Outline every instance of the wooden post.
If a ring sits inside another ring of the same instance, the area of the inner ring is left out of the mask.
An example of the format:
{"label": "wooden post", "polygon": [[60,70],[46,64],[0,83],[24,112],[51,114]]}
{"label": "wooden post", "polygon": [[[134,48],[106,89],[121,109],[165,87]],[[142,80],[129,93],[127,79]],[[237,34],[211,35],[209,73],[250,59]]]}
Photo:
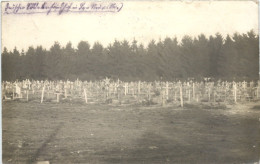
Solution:
{"label": "wooden post", "polygon": [[162,91],[162,106],[165,106],[165,93],[166,92]]}
{"label": "wooden post", "polygon": [[182,88],[182,84],[180,84],[180,104],[183,109],[183,97]]}
{"label": "wooden post", "polygon": [[225,97],[224,102],[226,102],[226,93],[227,91],[225,86]]}
{"label": "wooden post", "polygon": [[169,85],[167,80],[166,85],[166,97],[167,101],[169,98],[168,93],[169,95]]}
{"label": "wooden post", "polygon": [[5,96],[5,92],[6,94],[4,85],[2,82],[2,99],[5,98],[6,100],[6,95]]}
{"label": "wooden post", "polygon": [[114,88],[113,86],[114,90],[113,92],[115,97],[117,95],[118,97],[117,84],[118,83],[114,83]]}
{"label": "wooden post", "polygon": [[[108,88],[107,97],[110,97],[110,95],[113,95],[110,93],[110,89],[111,87],[110,87],[110,84],[108,84],[107,88]],[[113,87],[113,86],[112,86]],[[112,89],[113,89],[113,88]]]}
{"label": "wooden post", "polygon": [[43,101],[45,88],[45,84],[42,90],[41,100],[41,104]]}
{"label": "wooden post", "polygon": [[66,98],[67,100],[67,89],[64,89],[65,100]]}
{"label": "wooden post", "polygon": [[140,86],[141,82],[139,80],[138,85],[138,97],[140,94]]}
{"label": "wooden post", "polygon": [[260,82],[259,79],[256,85],[256,97],[258,100],[259,96],[259,84]]}
{"label": "wooden post", "polygon": [[87,94],[85,87],[84,89],[84,94],[86,105],[88,103]]}
{"label": "wooden post", "polygon": [[210,86],[208,89],[208,100],[210,103]]}
{"label": "wooden post", "polygon": [[57,95],[57,103],[59,103],[59,101],[60,93],[56,93]]}
{"label": "wooden post", "polygon": [[120,100],[120,95],[121,91],[120,93],[121,89],[118,89],[118,85],[116,90],[117,92],[117,99]]}
{"label": "wooden post", "polygon": [[151,99],[150,92],[151,86],[152,85],[148,84],[148,98],[149,102]]}
{"label": "wooden post", "polygon": [[128,85],[129,84],[125,83],[124,87],[125,91],[124,89],[124,94],[126,97],[127,93],[127,89]]}
{"label": "wooden post", "polygon": [[14,90],[14,86],[13,88],[13,101],[15,97]]}
{"label": "wooden post", "polygon": [[22,94],[21,89],[16,83],[15,87],[15,91],[18,95],[18,98],[22,98]]}
{"label": "wooden post", "polygon": [[195,84],[193,82],[193,99],[195,99]]}
{"label": "wooden post", "polygon": [[244,91],[245,90],[247,86],[246,82],[244,80],[242,84],[243,86]]}
{"label": "wooden post", "polygon": [[23,98],[23,92],[21,91],[21,87],[20,90],[19,98]]}
{"label": "wooden post", "polygon": [[258,100],[259,94],[259,87],[257,85],[256,96]]}
{"label": "wooden post", "polygon": [[259,90],[260,84],[260,80],[258,80],[257,85],[257,98],[259,98]]}
{"label": "wooden post", "polygon": [[189,96],[188,94],[189,97],[188,98],[190,103],[191,99],[191,97],[190,88],[188,91]]}
{"label": "wooden post", "polygon": [[132,91],[132,95],[134,98],[135,92],[133,85],[131,91]]}
{"label": "wooden post", "polygon": [[28,98],[28,94],[29,90],[26,90],[26,96],[27,94],[26,98],[27,96],[27,102],[29,99]]}
{"label": "wooden post", "polygon": [[104,94],[105,100],[109,99],[107,97],[107,87],[105,85],[105,90]]}
{"label": "wooden post", "polygon": [[213,96],[213,102],[215,102],[215,91],[214,89]]}
{"label": "wooden post", "polygon": [[177,101],[176,92],[175,90],[174,92],[174,101],[176,102]]}
{"label": "wooden post", "polygon": [[237,86],[235,82],[233,88],[234,86],[234,101],[236,104],[237,100]]}

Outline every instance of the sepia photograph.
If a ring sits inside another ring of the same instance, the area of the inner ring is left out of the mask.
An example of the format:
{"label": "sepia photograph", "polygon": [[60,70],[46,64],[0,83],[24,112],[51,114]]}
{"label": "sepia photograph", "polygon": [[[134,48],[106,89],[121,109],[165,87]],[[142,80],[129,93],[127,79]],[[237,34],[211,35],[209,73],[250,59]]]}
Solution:
{"label": "sepia photograph", "polygon": [[84,1],[31,1],[7,1],[1,1],[1,81],[2,101],[2,163],[7,164],[196,164],[260,164],[260,103],[259,38],[259,0],[242,0],[238,1],[226,0],[175,0],[150,0],[138,1],[134,0]]}

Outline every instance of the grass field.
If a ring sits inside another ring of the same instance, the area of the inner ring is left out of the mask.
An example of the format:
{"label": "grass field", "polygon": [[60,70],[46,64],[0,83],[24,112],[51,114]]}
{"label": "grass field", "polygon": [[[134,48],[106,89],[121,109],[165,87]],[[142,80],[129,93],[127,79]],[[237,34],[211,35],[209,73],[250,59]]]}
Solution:
{"label": "grass field", "polygon": [[93,164],[98,163],[134,163],[132,164],[169,163],[249,163],[259,161],[260,153],[260,108],[259,103],[242,104],[229,106],[225,109],[213,109],[193,106],[191,105],[187,106],[183,109],[178,107],[163,107],[158,106],[144,107],[135,105],[129,106],[115,106],[103,104],[97,105],[93,105],[62,103],[59,104],[51,103],[40,104],[35,102],[28,102],[11,101],[7,102],[3,102],[2,115],[3,133],[3,163],[35,163],[38,161],[50,161],[50,163],[89,163]]}

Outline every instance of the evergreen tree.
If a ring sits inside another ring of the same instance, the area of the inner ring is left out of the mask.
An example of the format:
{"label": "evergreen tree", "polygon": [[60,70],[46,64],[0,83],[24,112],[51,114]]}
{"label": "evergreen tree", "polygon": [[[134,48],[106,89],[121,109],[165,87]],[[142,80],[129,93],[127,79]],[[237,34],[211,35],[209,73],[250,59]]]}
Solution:
{"label": "evergreen tree", "polygon": [[146,80],[150,81],[159,80],[175,80],[181,78],[187,78],[191,77],[199,79],[205,77],[211,77],[220,78],[224,80],[247,80],[258,79],[259,65],[259,55],[258,51],[259,43],[259,36],[252,31],[242,34],[235,33],[232,36],[228,35],[225,38],[218,33],[208,38],[203,34],[193,38],[189,36],[184,36],[179,43],[176,38],[166,38],[157,42],[151,40],[146,48],[135,39],[130,44],[127,40],[119,41],[116,40],[106,47],[96,41],[91,49],[88,42],[84,41],[79,42],[76,49],[73,48],[71,42],[67,43],[64,48],[56,41],[49,50],[42,49],[42,46],[33,47],[29,47],[25,53],[23,49],[20,53],[15,46],[11,52],[4,48],[2,54],[2,79],[10,81],[15,80],[29,79],[42,80],[46,79],[55,80],[65,80],[69,79],[74,80],[78,78],[82,80],[95,80],[109,77],[116,80],[119,78],[126,81],[139,80]]}

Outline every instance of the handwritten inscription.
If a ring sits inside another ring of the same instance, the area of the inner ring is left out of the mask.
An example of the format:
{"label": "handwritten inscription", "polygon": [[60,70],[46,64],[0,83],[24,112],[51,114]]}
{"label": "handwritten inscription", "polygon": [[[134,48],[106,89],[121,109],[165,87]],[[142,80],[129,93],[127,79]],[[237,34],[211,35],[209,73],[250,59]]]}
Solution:
{"label": "handwritten inscription", "polygon": [[52,13],[56,13],[59,15],[66,13],[73,12],[77,13],[98,12],[119,12],[123,7],[123,3],[113,2],[106,3],[104,2],[40,2],[28,3],[30,2],[24,3],[26,2],[22,3],[15,2],[11,3],[12,2],[7,2],[5,5],[4,10],[4,14],[37,14],[41,13],[46,14],[48,15]]}

